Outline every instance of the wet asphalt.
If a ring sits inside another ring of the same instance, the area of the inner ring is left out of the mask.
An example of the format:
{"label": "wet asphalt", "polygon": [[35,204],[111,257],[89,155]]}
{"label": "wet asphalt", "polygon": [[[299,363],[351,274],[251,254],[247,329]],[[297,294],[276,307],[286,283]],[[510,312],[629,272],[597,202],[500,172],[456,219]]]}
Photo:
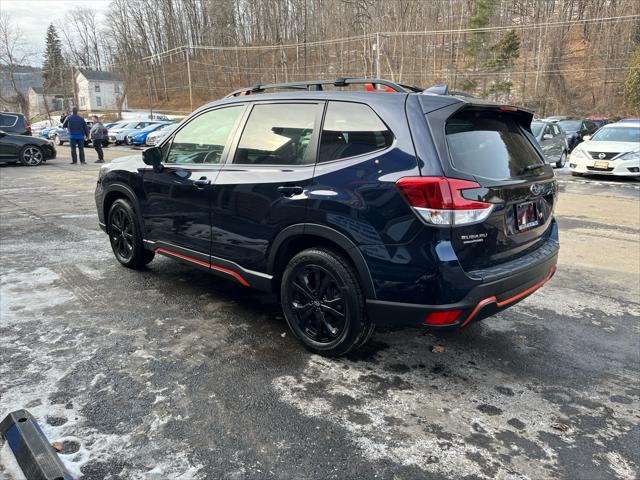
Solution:
{"label": "wet asphalt", "polygon": [[[0,166],[0,415],[25,407],[37,418],[49,440],[63,442],[62,458],[73,475],[89,479],[557,479],[638,479],[640,462],[640,182],[574,178],[560,171],[561,201],[558,211],[562,250],[558,273],[543,289],[511,309],[462,331],[434,335],[421,330],[379,331],[367,347],[343,359],[330,360],[306,352],[288,331],[275,299],[161,257],[143,271],[126,270],[113,259],[107,237],[98,229],[93,194],[98,167],[68,165],[68,147],[59,148],[60,158],[38,168]],[[21,478],[7,443],[0,439],[0,478]],[[108,160],[127,153],[120,149],[108,149]]]}

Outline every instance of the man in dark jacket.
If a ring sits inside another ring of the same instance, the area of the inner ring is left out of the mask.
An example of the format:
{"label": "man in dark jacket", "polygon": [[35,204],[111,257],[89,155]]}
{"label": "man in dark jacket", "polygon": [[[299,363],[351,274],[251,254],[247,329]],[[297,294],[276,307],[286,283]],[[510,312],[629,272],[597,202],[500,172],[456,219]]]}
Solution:
{"label": "man in dark jacket", "polygon": [[67,128],[69,133],[69,141],[71,150],[72,164],[77,164],[77,155],[76,148],[79,149],[80,164],[85,164],[84,145],[85,139],[87,139],[89,135],[89,129],[84,119],[78,115],[78,107],[72,107],[72,114],[66,118],[62,126],[63,128]]}

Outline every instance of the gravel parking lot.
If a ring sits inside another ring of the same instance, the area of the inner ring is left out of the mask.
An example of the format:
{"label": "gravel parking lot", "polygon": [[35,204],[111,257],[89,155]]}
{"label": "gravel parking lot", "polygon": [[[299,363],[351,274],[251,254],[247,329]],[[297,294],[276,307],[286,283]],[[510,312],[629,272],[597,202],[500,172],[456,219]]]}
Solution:
{"label": "gravel parking lot", "polygon": [[[0,417],[17,408],[27,408],[37,418],[50,440],[63,442],[63,458],[71,473],[90,479],[204,479],[367,479],[554,478],[583,479],[638,478],[640,472],[640,182],[574,178],[560,171],[561,197],[558,209],[562,246],[558,273],[543,289],[513,308],[461,332],[433,335],[419,330],[379,331],[367,348],[343,359],[331,360],[307,353],[289,333],[273,298],[159,257],[140,273],[122,268],[112,256],[107,238],[98,227],[93,196],[98,165],[69,165],[69,149],[60,146],[58,159],[36,168],[9,166],[0,169],[0,273]],[[0,439],[0,478],[20,479],[11,451]],[[108,148],[107,160],[126,153],[121,149]]]}

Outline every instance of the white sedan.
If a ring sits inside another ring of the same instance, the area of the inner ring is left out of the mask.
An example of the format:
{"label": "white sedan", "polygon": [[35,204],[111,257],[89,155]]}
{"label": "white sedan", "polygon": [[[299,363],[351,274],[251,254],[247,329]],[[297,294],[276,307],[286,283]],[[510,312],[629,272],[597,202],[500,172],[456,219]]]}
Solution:
{"label": "white sedan", "polygon": [[585,141],[579,144],[570,155],[569,165],[572,175],[592,174],[635,177],[640,177],[640,122],[620,122],[607,125],[598,130],[592,137],[588,136],[583,137]]}

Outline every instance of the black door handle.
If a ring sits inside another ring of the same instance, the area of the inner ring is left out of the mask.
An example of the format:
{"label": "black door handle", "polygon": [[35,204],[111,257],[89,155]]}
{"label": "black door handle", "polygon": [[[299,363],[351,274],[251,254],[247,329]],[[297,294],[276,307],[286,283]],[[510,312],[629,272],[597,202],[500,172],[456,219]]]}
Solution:
{"label": "black door handle", "polygon": [[211,180],[206,178],[207,177],[203,177],[193,182],[194,186],[195,186],[200,189],[204,188],[206,186],[211,184]]}
{"label": "black door handle", "polygon": [[303,193],[303,188],[299,186],[281,186],[277,188],[277,191],[284,196],[289,197],[293,196],[294,195],[298,195]]}

